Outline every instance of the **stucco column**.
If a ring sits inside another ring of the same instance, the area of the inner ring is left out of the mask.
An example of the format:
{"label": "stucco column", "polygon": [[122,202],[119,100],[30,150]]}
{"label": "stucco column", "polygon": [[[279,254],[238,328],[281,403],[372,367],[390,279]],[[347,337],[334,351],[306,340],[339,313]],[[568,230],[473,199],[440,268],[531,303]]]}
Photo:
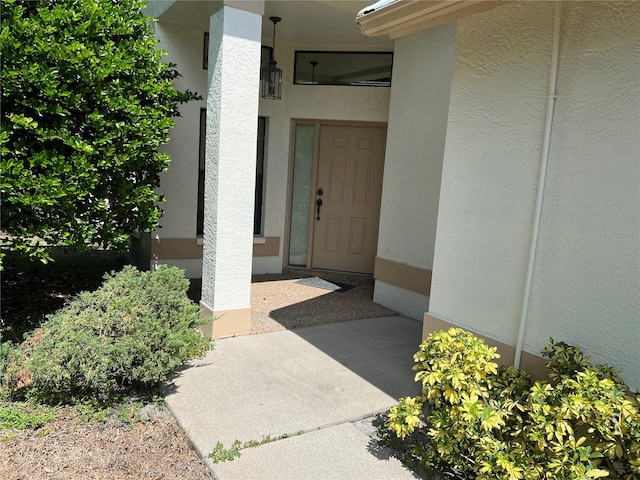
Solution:
{"label": "stucco column", "polygon": [[430,306],[430,281],[433,264],[445,143],[447,132],[449,104],[456,45],[456,21],[396,39],[394,50],[393,79],[391,89],[386,154],[380,216],[375,278],[374,301],[390,308],[409,318],[421,319]]}
{"label": "stucco column", "polygon": [[259,76],[261,41],[261,2],[226,1],[216,3],[220,8],[210,16],[210,36],[208,70],[204,240],[201,307],[221,317],[204,331],[215,338],[236,334],[250,333],[250,297],[253,238],[253,217],[259,88]]}

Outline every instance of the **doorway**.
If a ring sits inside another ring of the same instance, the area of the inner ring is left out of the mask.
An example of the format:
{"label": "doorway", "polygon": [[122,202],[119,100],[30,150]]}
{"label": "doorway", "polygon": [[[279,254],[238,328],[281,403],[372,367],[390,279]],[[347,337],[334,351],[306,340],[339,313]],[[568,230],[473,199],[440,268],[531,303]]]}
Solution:
{"label": "doorway", "polygon": [[386,127],[382,125],[352,124],[300,124],[295,125],[294,159],[290,216],[289,264],[312,268],[369,274],[373,273],[377,244],[386,136]]}

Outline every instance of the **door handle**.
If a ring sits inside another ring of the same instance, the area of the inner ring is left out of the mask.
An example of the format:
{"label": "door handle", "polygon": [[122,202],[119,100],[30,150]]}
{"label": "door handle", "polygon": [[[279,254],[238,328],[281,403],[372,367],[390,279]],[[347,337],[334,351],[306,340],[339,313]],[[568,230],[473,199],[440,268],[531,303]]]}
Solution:
{"label": "door handle", "polygon": [[316,201],[316,207],[317,213],[316,220],[319,221],[320,219],[320,209],[323,204],[323,202],[321,198],[318,198]]}

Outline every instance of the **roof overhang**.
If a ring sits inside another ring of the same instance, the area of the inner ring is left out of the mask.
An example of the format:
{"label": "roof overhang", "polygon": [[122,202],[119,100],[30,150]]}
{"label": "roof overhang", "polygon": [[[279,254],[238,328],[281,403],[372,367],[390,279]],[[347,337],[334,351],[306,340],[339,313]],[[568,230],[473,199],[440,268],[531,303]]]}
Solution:
{"label": "roof overhang", "polygon": [[514,0],[381,0],[358,12],[356,19],[364,35],[368,37],[387,35],[393,39],[442,24],[476,13],[484,11],[509,3]]}

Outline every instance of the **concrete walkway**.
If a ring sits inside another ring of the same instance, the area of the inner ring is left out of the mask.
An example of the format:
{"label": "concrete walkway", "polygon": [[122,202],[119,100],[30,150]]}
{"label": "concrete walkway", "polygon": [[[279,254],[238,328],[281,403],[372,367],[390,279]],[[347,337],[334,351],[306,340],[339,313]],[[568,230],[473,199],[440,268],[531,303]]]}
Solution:
{"label": "concrete walkway", "polygon": [[[202,360],[181,371],[169,386],[166,404],[217,478],[221,480],[354,479],[413,479],[418,478],[387,451],[371,440],[371,417],[395,404],[399,397],[418,394],[418,385],[413,381],[412,358],[421,340],[421,324],[400,315],[330,324],[223,339],[216,342],[215,348]],[[228,449],[235,440],[259,442],[267,437],[277,440],[241,450],[241,456],[235,460],[215,464],[206,458],[219,441]]]}

